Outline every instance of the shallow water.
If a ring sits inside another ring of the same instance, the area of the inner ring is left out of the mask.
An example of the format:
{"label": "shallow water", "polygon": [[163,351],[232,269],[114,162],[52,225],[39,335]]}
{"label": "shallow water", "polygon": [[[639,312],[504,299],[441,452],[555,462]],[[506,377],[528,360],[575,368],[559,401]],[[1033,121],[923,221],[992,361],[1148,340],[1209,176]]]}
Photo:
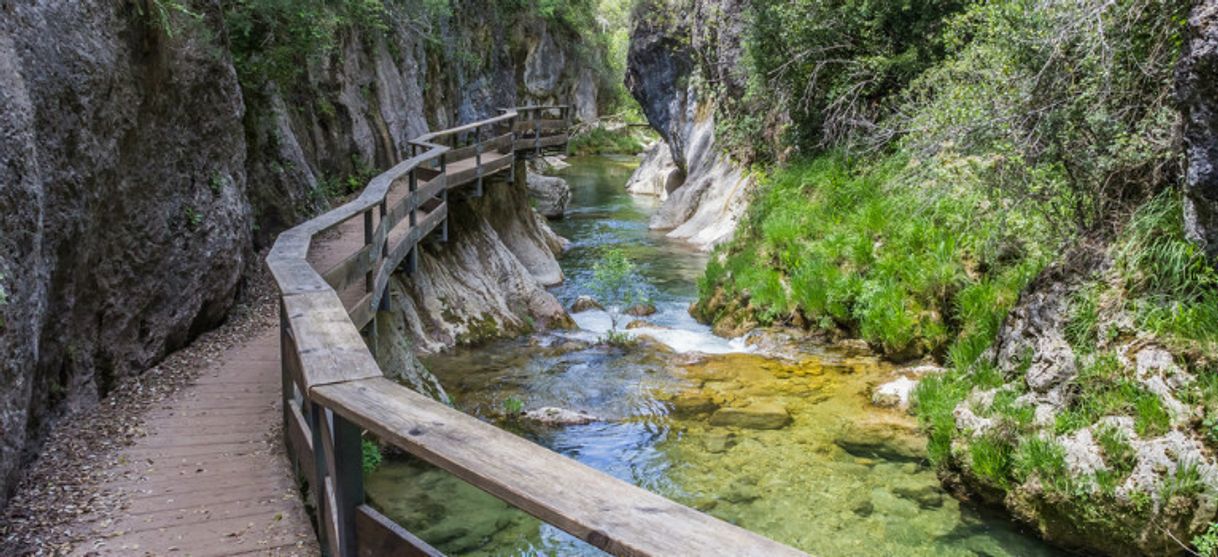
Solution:
{"label": "shallow water", "polygon": [[[608,316],[599,311],[574,315],[580,331],[539,335],[434,357],[427,361],[461,410],[493,421],[571,458],[749,529],[817,555],[987,555],[1054,555],[1053,551],[1000,517],[988,516],[947,496],[920,455],[922,441],[908,415],[872,408],[866,396],[872,386],[893,377],[890,367],[868,355],[812,346],[796,359],[779,360],[756,354],[744,341],[718,338],[686,313],[707,256],[647,229],[647,219],[659,202],[627,196],[622,188],[633,166],[630,159],[580,158],[563,174],[573,188],[572,208],[565,219],[553,223],[554,229],[574,242],[561,261],[568,280],[553,292],[566,304],[585,291],[592,264],[607,245],[625,248],[653,289],[658,313],[646,319],[653,325],[633,330],[654,340],[628,352],[589,345],[609,326]],[[599,555],[598,551],[433,468],[409,458],[393,456],[366,480],[372,504],[446,553],[456,555]],[[756,405],[785,409],[792,419],[781,429],[763,430],[711,425],[707,409]],[[589,412],[602,420],[586,425],[552,428],[533,427],[503,416],[516,400],[526,409],[553,406]]]}

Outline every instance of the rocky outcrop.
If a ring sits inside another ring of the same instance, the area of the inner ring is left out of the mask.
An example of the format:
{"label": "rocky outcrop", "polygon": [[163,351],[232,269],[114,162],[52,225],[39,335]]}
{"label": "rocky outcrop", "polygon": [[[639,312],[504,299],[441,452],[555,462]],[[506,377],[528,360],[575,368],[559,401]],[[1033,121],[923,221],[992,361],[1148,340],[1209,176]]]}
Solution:
{"label": "rocky outcrop", "polygon": [[7,296],[0,344],[0,488],[10,486],[27,441],[60,411],[92,405],[119,377],[142,370],[224,318],[245,269],[253,260],[246,146],[242,123],[245,108],[233,66],[207,35],[183,33],[171,39],[150,26],[131,2],[12,3],[0,9],[0,107],[0,270]]}
{"label": "rocky outcrop", "polygon": [[[10,485],[24,452],[58,413],[91,406],[121,377],[137,373],[224,319],[241,286],[242,274],[262,262],[254,255],[281,231],[326,207],[328,195],[408,156],[408,140],[424,132],[486,117],[505,105],[571,102],[585,72],[574,52],[579,39],[537,17],[520,16],[515,26],[476,10],[436,27],[436,37],[423,37],[414,11],[391,9],[383,33],[342,33],[333,52],[301,69],[300,79],[286,85],[240,81],[227,47],[219,2],[201,0],[190,5],[200,16],[172,22],[172,34],[136,2],[73,1],[0,6],[0,209],[0,284],[7,295],[0,305],[0,489]],[[388,319],[384,334],[426,326],[429,333],[406,338],[428,349],[565,322],[561,307],[542,287],[563,278],[553,255],[563,244],[527,206],[522,176],[511,191],[502,187],[480,200],[453,201],[453,243],[426,250],[418,280],[397,289],[401,318]],[[379,351],[389,366],[414,366],[398,346]],[[425,299],[435,293],[472,303],[463,311]],[[489,57],[473,60],[461,54],[474,46]],[[417,388],[439,395],[422,377]]]}
{"label": "rocky outcrop", "polygon": [[[1180,540],[1191,540],[1218,518],[1218,461],[1204,440],[1208,434],[1195,428],[1194,408],[1180,402],[1202,398],[1195,377],[1187,371],[1187,357],[1164,349],[1151,334],[1138,330],[1119,301],[1100,304],[1097,340],[1077,349],[1068,342],[1072,299],[1086,279],[1104,275],[1110,263],[1101,256],[1075,253],[1043,272],[1024,292],[1000,329],[994,347],[985,356],[997,369],[1001,385],[975,388],[953,409],[954,433],[944,473],[945,485],[992,504],[1004,506],[1018,518],[1035,527],[1048,540],[1061,546],[1112,555],[1180,555]],[[996,447],[1008,446],[1010,453],[996,458]]]}
{"label": "rocky outcrop", "polygon": [[529,195],[534,201],[537,212],[546,218],[561,218],[564,214],[569,203],[571,194],[570,186],[562,178],[542,175],[528,172],[526,183]]}
{"label": "rocky outcrop", "polygon": [[1176,91],[1184,122],[1183,131],[1187,162],[1185,207],[1186,227],[1190,237],[1202,245],[1212,257],[1218,256],[1218,2],[1210,0],[1196,3],[1188,21],[1188,39],[1177,70]]}
{"label": "rocky outcrop", "polygon": [[660,141],[649,146],[641,155],[641,163],[627,182],[626,189],[631,194],[657,197],[665,201],[671,192],[681,186],[684,181],[684,173],[676,165],[672,158],[670,147],[667,143]]}
{"label": "rocky outcrop", "polygon": [[420,255],[418,272],[411,275],[399,274],[392,279],[391,312],[404,315],[407,333],[417,351],[425,353],[438,351],[457,344],[467,344],[549,328],[571,326],[570,319],[561,304],[544,286],[559,282],[563,279],[543,223],[533,219],[523,184],[496,180],[488,183],[483,197],[450,198],[449,242],[426,244]]}
{"label": "rocky outcrop", "polygon": [[[666,201],[650,223],[653,229],[668,230],[670,237],[679,238],[708,249],[730,238],[744,210],[752,180],[743,168],[722,151],[715,139],[715,110],[718,95],[737,93],[743,88],[742,51],[741,43],[745,3],[734,0],[697,0],[690,2],[669,2],[654,0],[641,4],[635,12],[628,58],[627,86],[641,106],[651,126],[660,133],[683,180],[679,186],[670,187],[671,171],[665,178]],[[646,183],[654,179],[656,164],[641,166],[632,183]],[[695,58],[705,63],[695,64]]]}

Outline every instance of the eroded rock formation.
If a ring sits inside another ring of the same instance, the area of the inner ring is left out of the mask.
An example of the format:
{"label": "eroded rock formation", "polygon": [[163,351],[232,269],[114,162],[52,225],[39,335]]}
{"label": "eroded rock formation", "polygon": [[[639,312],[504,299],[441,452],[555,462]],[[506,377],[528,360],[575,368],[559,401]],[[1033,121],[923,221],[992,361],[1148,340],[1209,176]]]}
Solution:
{"label": "eroded rock formation", "polygon": [[[411,10],[391,13],[384,33],[345,33],[322,61],[309,64],[288,92],[282,85],[242,83],[226,47],[224,22],[217,1],[192,3],[200,18],[176,22],[170,34],[135,2],[83,1],[0,5],[0,283],[6,296],[0,297],[0,489],[8,489],[26,448],[58,413],[91,406],[119,378],[139,372],[225,318],[245,275],[261,263],[255,252],[282,230],[324,209],[329,193],[353,177],[355,183],[409,154],[408,140],[424,132],[486,117],[506,105],[573,102],[578,88],[581,114],[594,114],[597,83],[582,83],[586,72],[572,53],[577,37],[564,36],[539,17],[511,27],[475,9],[426,38],[417,31]],[[415,287],[396,286],[395,301],[441,293],[467,304],[464,308],[416,304],[385,324],[386,332],[426,322],[432,333],[411,337],[431,348],[562,322],[566,316],[542,286],[562,279],[553,255],[562,243],[524,202],[522,181],[516,184],[521,203],[509,204],[494,190],[484,201],[454,202],[453,243],[428,249]],[[489,58],[471,62],[461,48],[485,48]],[[418,388],[440,395],[420,376]],[[446,48],[428,48],[437,39]]]}
{"label": "eroded rock formation", "polygon": [[[730,238],[746,206],[752,181],[747,172],[720,149],[715,139],[715,95],[741,93],[744,81],[741,41],[745,2],[734,0],[701,0],[672,3],[655,0],[641,4],[635,12],[628,58],[627,86],[642,108],[651,126],[657,130],[670,148],[671,168],[659,160],[645,162],[639,172],[648,172],[632,182],[649,182],[652,175],[665,175],[666,201],[651,222],[652,229],[668,230],[671,237],[683,239],[707,249]],[[668,176],[684,177],[679,186],[669,188]],[[715,89],[705,85],[709,81],[719,84]],[[697,65],[694,59],[707,60]]]}
{"label": "eroded rock formation", "polygon": [[1186,225],[1190,237],[1205,247],[1210,256],[1218,256],[1218,2],[1204,1],[1195,5],[1188,22],[1188,39],[1178,67],[1176,83],[1177,95],[1184,121],[1183,132],[1187,158],[1186,191]]}

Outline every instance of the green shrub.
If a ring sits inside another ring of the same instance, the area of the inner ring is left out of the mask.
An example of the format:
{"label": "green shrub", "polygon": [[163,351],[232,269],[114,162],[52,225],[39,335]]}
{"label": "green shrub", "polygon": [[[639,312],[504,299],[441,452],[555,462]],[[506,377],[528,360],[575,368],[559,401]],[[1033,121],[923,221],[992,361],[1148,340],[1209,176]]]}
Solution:
{"label": "green shrub", "polygon": [[598,301],[603,304],[611,320],[611,332],[616,332],[620,321],[626,310],[648,299],[636,266],[621,248],[612,248],[605,251],[600,260],[595,263],[590,287]]}
{"label": "green shrub", "polygon": [[642,151],[644,147],[642,139],[628,127],[624,126],[616,130],[611,130],[598,125],[575,135],[569,140],[568,151],[574,155],[636,154]]}
{"label": "green shrub", "polygon": [[383,461],[383,456],[380,447],[375,441],[368,439],[362,439],[361,443],[362,459],[362,469],[365,474],[373,473],[379,468]]}
{"label": "green shrub", "polygon": [[1218,557],[1218,522],[1210,524],[1206,532],[1194,538],[1192,542],[1199,557]]}
{"label": "green shrub", "polygon": [[750,308],[760,323],[782,321],[798,311],[817,327],[846,329],[890,354],[915,354],[950,349],[952,360],[970,366],[989,343],[1020,290],[1041,267],[1044,235],[1033,215],[1013,223],[1009,211],[994,211],[984,194],[959,191],[959,184],[974,177],[966,170],[930,175],[921,164],[898,155],[876,161],[852,160],[840,154],[829,154],[776,171],[765,179],[735,240],[724,247],[699,285],[704,302],[720,287],[732,295],[747,295]]}

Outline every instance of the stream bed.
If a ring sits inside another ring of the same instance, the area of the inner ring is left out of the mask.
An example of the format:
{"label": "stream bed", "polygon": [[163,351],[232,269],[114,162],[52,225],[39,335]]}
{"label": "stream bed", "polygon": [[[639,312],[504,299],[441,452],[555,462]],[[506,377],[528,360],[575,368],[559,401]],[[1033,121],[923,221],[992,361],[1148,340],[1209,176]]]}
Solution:
{"label": "stream bed", "polygon": [[[646,338],[638,349],[624,350],[599,346],[594,342],[610,327],[607,314],[595,310],[572,315],[580,330],[548,333],[452,352],[424,360],[461,410],[493,422],[589,466],[807,552],[823,556],[1032,556],[1060,554],[1004,518],[956,501],[941,489],[935,474],[922,456],[923,442],[910,415],[870,405],[870,388],[894,377],[892,367],[867,353],[806,343],[778,358],[739,339],[722,339],[687,315],[707,255],[648,229],[648,219],[660,201],[626,194],[624,185],[637,162],[632,158],[580,157],[559,174],[572,186],[572,203],[565,218],[550,225],[573,243],[560,260],[567,280],[552,291],[567,306],[588,289],[592,266],[606,247],[620,247],[631,257],[648,283],[658,312],[630,332]],[[449,555],[604,555],[597,550],[416,459],[391,454],[365,481],[370,501],[391,518]],[[585,424],[542,428],[506,415],[545,406],[589,413],[599,419]],[[740,414],[715,412],[718,408],[749,408]]]}

